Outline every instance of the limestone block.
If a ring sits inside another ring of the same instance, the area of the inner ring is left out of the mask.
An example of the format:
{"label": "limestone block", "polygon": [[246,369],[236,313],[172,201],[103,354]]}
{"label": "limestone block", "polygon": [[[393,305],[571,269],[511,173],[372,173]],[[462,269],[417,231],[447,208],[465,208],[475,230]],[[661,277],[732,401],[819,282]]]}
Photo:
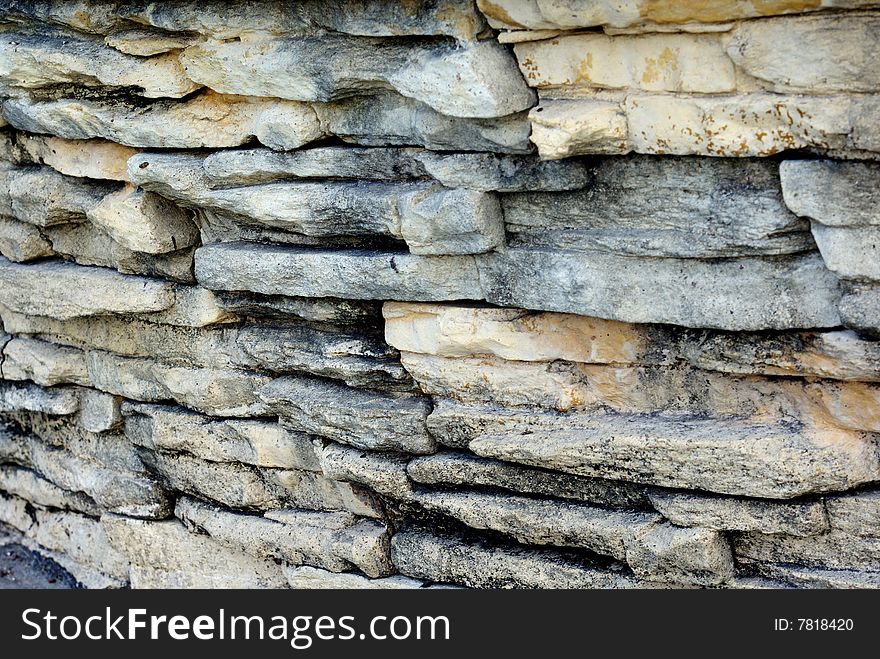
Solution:
{"label": "limestone block", "polygon": [[485,26],[484,19],[471,3],[460,0],[443,0],[413,7],[376,0],[366,0],[334,6],[320,0],[306,0],[293,6],[282,0],[262,1],[259,13],[244,7],[231,7],[221,0],[188,0],[162,6],[151,2],[126,3],[117,9],[118,16],[132,22],[168,31],[199,32],[219,39],[254,38],[261,36],[293,33],[311,34],[318,28],[345,34],[380,36],[448,35],[460,39],[473,39]]}
{"label": "limestone block", "polygon": [[55,416],[65,416],[75,413],[79,408],[79,400],[75,389],[67,387],[44,388],[33,384],[25,383],[24,384],[0,382],[0,411],[16,411],[21,410],[38,412]]}
{"label": "limestone block", "polygon": [[53,255],[52,244],[47,240],[36,226],[4,216],[0,216],[0,254],[7,259],[14,262],[25,262]]}
{"label": "limestone block", "polygon": [[[528,421],[521,431],[507,426],[506,432],[494,426],[491,413],[487,419],[473,419],[481,426],[469,448],[479,455],[586,476],[606,478],[736,495],[772,498],[788,498],[812,492],[842,490],[875,480],[880,469],[873,440],[867,435],[834,430],[805,432],[791,427],[717,421],[610,415],[579,419],[576,428],[569,419],[555,430],[542,430]],[[543,422],[551,427],[561,423],[548,416]]]}
{"label": "limestone block", "polygon": [[525,544],[582,548],[620,560],[625,560],[627,548],[633,545],[637,538],[662,518],[654,513],[615,511],[576,503],[509,495],[487,494],[470,491],[443,492],[419,491],[414,499],[429,510],[450,516],[473,528],[502,532]]}
{"label": "limestone block", "polygon": [[406,299],[430,301],[448,299],[481,299],[479,278],[473,258],[468,256],[420,256],[407,254],[346,250],[323,250],[255,245],[242,242],[208,245],[199,248],[196,253],[196,277],[201,285],[214,290],[245,290],[266,294],[278,294],[311,297],[341,297],[357,299]]}
{"label": "limestone block", "polygon": [[44,22],[49,24],[69,27],[79,31],[91,34],[101,34],[113,28],[117,23],[116,6],[99,0],[46,1],[34,2],[30,0],[10,0],[4,3],[4,10],[12,20],[21,22],[32,21]]}
{"label": "limestone block", "polygon": [[121,406],[123,402],[117,397],[91,389],[83,389],[80,394],[80,414],[78,419],[80,426],[88,432],[99,433],[113,430],[120,426],[122,422]]}
{"label": "limestone block", "polygon": [[153,450],[163,450],[173,452],[185,451],[205,460],[217,462],[240,462],[256,466],[301,469],[319,471],[320,467],[311,439],[306,435],[286,430],[277,424],[262,421],[232,419],[220,421],[176,407],[127,403],[124,407],[126,437],[135,444]]}
{"label": "limestone block", "polygon": [[814,501],[794,502],[771,502],[755,499],[730,498],[680,492],[658,491],[649,492],[652,505],[665,517],[677,526],[698,527],[719,530],[752,531],[763,533],[783,533],[799,536],[813,536],[828,530],[828,517],[821,502]]}
{"label": "limestone block", "polygon": [[100,520],[110,544],[131,562],[131,580],[133,588],[282,588],[286,585],[279,567],[272,561],[258,559],[239,551],[234,551],[203,535],[189,533],[179,521],[150,522],[106,515]]}
{"label": "limestone block", "polygon": [[92,181],[87,182],[60,174],[47,167],[0,169],[0,214],[10,216],[20,221],[43,227],[73,222],[84,222],[87,211],[96,206],[106,194],[116,189],[114,185]]}
{"label": "limestone block", "polygon": [[722,583],[733,577],[735,570],[731,548],[727,539],[717,531],[705,529],[684,529],[665,522],[643,532],[627,550],[626,559],[636,575],[650,581],[691,583],[701,585],[714,585]]}
{"label": "limestone block", "polygon": [[481,257],[480,266],[486,300],[499,305],[584,314],[629,322],[660,322],[687,326],[739,330],[833,327],[840,323],[836,307],[839,294],[837,279],[826,268],[817,254],[773,259],[746,258],[717,261],[662,259],[641,259],[598,252],[583,254],[524,248]]}
{"label": "limestone block", "polygon": [[846,279],[880,281],[880,226],[865,226],[861,227],[849,226],[842,227],[826,226],[815,221],[812,225],[812,234],[828,269]]}
{"label": "limestone block", "polygon": [[670,26],[678,28],[696,23],[710,24],[746,18],[755,18],[782,14],[810,12],[828,8],[857,8],[875,5],[871,0],[825,0],[798,2],[783,0],[759,3],[730,0],[708,3],[695,3],[686,1],[658,2],[645,2],[641,0],[598,0],[585,3],[580,0],[477,0],[477,4],[493,27],[508,29],[568,29],[599,26],[610,28],[644,27],[653,30]]}
{"label": "limestone block", "polygon": [[[343,514],[294,511],[284,517],[284,521],[275,521],[262,517],[229,512],[185,497],[178,502],[175,514],[188,526],[203,531],[220,544],[262,558],[277,559],[293,565],[306,564],[338,572],[353,568],[353,564],[345,559],[338,547],[333,547],[351,527],[353,519]],[[387,561],[387,546],[383,547],[360,537],[361,542],[371,543],[367,552],[379,552],[382,556],[378,560]],[[366,568],[374,576],[383,576],[370,569],[375,559],[356,566]]]}
{"label": "limestone block", "polygon": [[779,534],[771,535],[756,533],[742,534],[735,539],[734,546],[736,556],[762,562],[795,564],[799,566],[848,570],[863,570],[876,571],[880,556],[880,537],[860,537],[841,531],[833,530],[823,535],[806,538]]}
{"label": "limestone block", "polygon": [[199,241],[199,233],[186,212],[158,195],[133,188],[127,188],[119,192],[106,197],[86,214],[89,220],[109,233],[117,242],[134,251],[157,254],[175,251],[197,245]]}
{"label": "limestone block", "polygon": [[213,148],[237,146],[249,141],[254,134],[264,144],[273,148],[291,149],[299,147],[320,137],[322,132],[312,108],[304,104],[290,101],[264,100],[222,95],[206,92],[182,101],[157,101],[149,105],[150,111],[107,100],[65,99],[50,101],[35,101],[19,98],[3,101],[3,114],[12,125],[21,130],[38,133],[47,133],[69,139],[102,138],[131,147],[152,148]]}
{"label": "limestone block", "polygon": [[407,475],[407,463],[409,456],[360,449],[335,443],[324,443],[317,451],[322,471],[326,477],[335,480],[358,483],[376,492],[398,499],[406,500],[412,496],[412,485]]}
{"label": "limestone block", "polygon": [[569,100],[543,101],[529,112],[532,129],[530,138],[537,148],[541,158],[551,160],[586,154],[621,154],[630,151],[627,116],[618,102],[595,99]]}
{"label": "limestone block", "polygon": [[868,588],[875,589],[880,588],[880,573],[873,571],[847,570],[833,570],[818,568],[801,567],[788,564],[756,563],[753,565],[762,573],[774,578],[781,579],[797,586],[809,588],[862,589]]}
{"label": "limestone block", "polygon": [[0,304],[20,313],[49,316],[61,319],[115,313],[138,313],[165,310],[174,304],[173,286],[163,281],[121,274],[107,269],[80,266],[54,261],[30,265],[13,264],[3,258],[0,263]]}
{"label": "limestone block", "polygon": [[46,165],[67,176],[118,181],[127,181],[127,160],[139,151],[136,149],[100,139],[86,140],[71,140],[50,136],[21,134],[16,136],[16,145],[28,160],[36,164]]}
{"label": "limestone block", "polygon": [[283,425],[294,430],[322,436],[363,449],[380,450],[396,450],[419,454],[434,452],[436,444],[426,431],[425,420],[430,410],[430,403],[426,398],[402,394],[389,394],[349,388],[342,385],[315,379],[286,377],[277,379],[259,390],[259,396],[274,412],[280,415]]}
{"label": "limestone block", "polygon": [[8,465],[0,465],[0,490],[40,507],[80,512],[92,516],[100,516],[101,510],[90,497],[82,493],[65,490],[31,470]]}
{"label": "limestone block", "polygon": [[455,583],[478,588],[590,588],[631,587],[635,582],[626,572],[578,563],[565,556],[550,550],[485,546],[453,536],[437,535],[425,530],[414,529],[395,532],[391,540],[393,565],[404,575],[430,581]]}
{"label": "limestone block", "polygon": [[528,109],[535,97],[524,83],[507,51],[491,40],[453,46],[437,43],[415,41],[404,45],[397,41],[333,35],[287,39],[283,38],[255,41],[208,41],[186,48],[180,58],[189,78],[220,93],[259,97],[264,96],[300,101],[328,102],[366,91],[391,88],[406,96],[422,102],[445,115],[457,117],[488,118],[500,117]]}
{"label": "limestone block", "polygon": [[826,498],[826,505],[831,526],[835,529],[858,536],[875,537],[880,537],[880,490],[870,489],[848,494],[844,494]]}
{"label": "limestone block", "polygon": [[839,310],[842,324],[851,328],[862,331],[872,336],[880,336],[880,287],[869,283],[862,283],[846,288],[839,304]]}
{"label": "limestone block", "polygon": [[54,252],[81,265],[93,265],[106,268],[112,268],[124,274],[135,274],[166,279],[182,283],[193,283],[193,261],[194,249],[190,248],[164,254],[149,254],[130,250],[118,243],[99,227],[89,222],[78,224],[53,225],[40,231],[51,244]]}
{"label": "limestone block", "polygon": [[238,315],[274,320],[296,318],[308,321],[343,326],[367,327],[381,323],[381,305],[375,302],[348,300],[337,298],[310,298],[290,296],[274,296],[237,292],[218,292],[216,296],[219,305]]}
{"label": "limestone block", "polygon": [[[328,104],[315,106],[314,109],[326,130],[344,141],[369,146],[410,145],[414,144],[437,150],[492,151],[503,153],[528,153],[533,149],[529,141],[530,125],[525,112],[489,119],[449,117],[416,100],[386,92],[368,96],[357,96]],[[268,146],[273,146],[262,140]]]}
{"label": "limestone block", "polygon": [[502,203],[509,245],[581,250],[596,250],[643,256],[711,258],[793,253],[814,249],[807,223],[790,212],[782,200],[776,164],[768,162],[727,159],[642,157],[632,156],[627,158],[602,158],[590,162],[591,184],[580,190],[562,193],[523,193],[503,196]]}
{"label": "limestone block", "polygon": [[130,56],[105,46],[101,38],[74,37],[67,33],[45,33],[37,35],[6,33],[0,43],[0,87],[7,91],[18,90],[36,90],[62,84],[71,84],[83,87],[110,87],[139,88],[146,98],[180,98],[198,89],[200,85],[193,81],[175,55],[161,55],[147,59]]}
{"label": "limestone block", "polygon": [[514,50],[523,75],[530,86],[541,88],[547,87],[617,89],[635,89],[666,92],[728,93],[736,89],[736,70],[718,35],[666,34],[658,33],[635,36],[609,36],[598,32],[563,36],[545,41],[532,41],[516,44]]}
{"label": "limestone block", "polygon": [[177,50],[181,50],[194,43],[195,37],[183,34],[171,34],[156,30],[144,29],[127,29],[119,31],[113,31],[105,37],[104,42],[109,46],[123,53],[140,57],[149,57]]}
{"label": "limestone block", "polygon": [[775,18],[737,23],[726,42],[726,52],[738,69],[762,82],[765,87],[777,92],[818,94],[834,92],[860,93],[880,91],[880,77],[873,63],[880,54],[880,15],[867,13],[851,14],[828,14]]}
{"label": "limestone block", "polygon": [[647,498],[639,486],[622,481],[614,481],[598,478],[587,478],[559,472],[521,466],[515,464],[482,458],[466,452],[445,451],[433,455],[414,458],[407,464],[406,472],[411,479],[420,484],[458,487],[481,486],[500,488],[520,493],[575,500],[615,508],[642,508],[646,506]]}
{"label": "limestone block", "polygon": [[877,188],[877,182],[880,178],[880,164],[864,162],[845,162],[830,160],[785,160],[778,166],[785,203],[797,215],[810,218],[828,227],[861,226],[880,226],[880,192]]}
{"label": "limestone block", "polygon": [[49,387],[59,384],[76,384],[88,386],[90,383],[84,354],[78,349],[59,346],[39,340],[16,337],[6,343],[2,350],[3,360],[2,377],[7,380],[29,380],[42,386]]}

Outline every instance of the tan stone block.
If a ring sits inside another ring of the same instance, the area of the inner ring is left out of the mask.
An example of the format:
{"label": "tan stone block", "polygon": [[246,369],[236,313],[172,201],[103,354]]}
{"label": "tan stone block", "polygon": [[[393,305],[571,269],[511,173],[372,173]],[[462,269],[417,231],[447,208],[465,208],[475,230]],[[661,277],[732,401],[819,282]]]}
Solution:
{"label": "tan stone block", "polygon": [[70,176],[121,181],[127,181],[126,167],[128,158],[140,152],[136,149],[102,139],[80,140],[71,140],[52,136],[32,135],[19,135],[16,144],[23,149],[29,158],[38,163],[47,165],[59,172]]}

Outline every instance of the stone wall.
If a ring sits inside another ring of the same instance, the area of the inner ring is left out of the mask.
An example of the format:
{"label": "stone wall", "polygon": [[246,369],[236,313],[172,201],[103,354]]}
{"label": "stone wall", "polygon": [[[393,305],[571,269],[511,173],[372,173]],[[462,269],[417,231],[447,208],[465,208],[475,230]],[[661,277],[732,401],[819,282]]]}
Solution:
{"label": "stone wall", "polygon": [[855,0],[778,1],[510,0],[195,2],[2,1],[0,160],[0,520],[28,546],[56,560],[88,587],[655,587],[880,587],[880,220],[880,3]]}

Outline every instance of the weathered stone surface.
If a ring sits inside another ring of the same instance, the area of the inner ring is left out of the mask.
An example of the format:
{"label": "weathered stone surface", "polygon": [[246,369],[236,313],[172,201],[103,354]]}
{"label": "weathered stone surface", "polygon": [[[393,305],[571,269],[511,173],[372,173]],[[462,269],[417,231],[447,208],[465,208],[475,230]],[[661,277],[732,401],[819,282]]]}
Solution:
{"label": "weathered stone surface", "polygon": [[195,42],[195,38],[185,34],[171,34],[156,30],[144,29],[131,29],[129,30],[115,31],[107,35],[104,40],[107,45],[123,53],[140,57],[147,57],[183,49]]}
{"label": "weathered stone surface", "polygon": [[[390,565],[387,537],[370,534],[359,535],[351,530],[355,520],[346,514],[293,511],[285,517],[283,522],[256,516],[233,513],[183,497],[177,504],[176,514],[187,525],[204,532],[223,545],[249,553],[259,558],[279,559],[291,564],[310,564],[337,572],[357,567],[374,577],[384,576],[387,570],[375,570],[379,564]],[[339,545],[350,541],[361,546],[356,550],[349,548],[346,552]],[[367,559],[354,564],[344,559],[359,556]],[[377,528],[381,525],[370,522]]]}
{"label": "weathered stone surface", "polygon": [[844,162],[829,160],[785,160],[778,166],[785,203],[796,215],[808,217],[829,227],[880,225],[880,193],[876,185],[880,177],[880,164],[861,162]]}
{"label": "weathered stone surface", "polygon": [[401,362],[414,378],[423,392],[435,396],[442,396],[473,404],[492,404],[515,407],[532,407],[562,411],[595,407],[601,396],[592,390],[591,384],[576,365],[561,363],[528,363],[482,358],[447,358],[404,352],[401,356]]}
{"label": "weathered stone surface", "polygon": [[262,471],[268,483],[283,488],[285,505],[298,508],[313,510],[345,510],[361,517],[383,518],[382,509],[374,493],[358,485],[331,480],[315,472],[295,469],[279,470],[266,470]]}
{"label": "weathered stone surface", "polygon": [[657,33],[635,36],[609,36],[598,32],[559,36],[550,40],[521,42],[513,47],[523,75],[529,85],[537,88],[592,89],[636,89],[665,92],[729,93],[736,89],[736,70],[718,35],[666,34]]}
{"label": "weathered stone surface", "polygon": [[665,27],[681,28],[696,23],[712,24],[739,19],[815,11],[827,8],[855,8],[874,5],[870,0],[824,0],[804,2],[791,2],[787,0],[755,3],[730,0],[708,3],[670,2],[645,2],[641,0],[599,0],[585,4],[577,0],[477,0],[477,4],[493,27],[508,29],[567,29],[600,26],[608,28],[644,27],[652,30]]}
{"label": "weathered stone surface", "polygon": [[880,490],[864,490],[849,494],[830,497],[826,499],[826,505],[831,526],[835,529],[859,536],[880,537]]}
{"label": "weathered stone surface", "polygon": [[639,486],[621,481],[613,481],[597,478],[589,478],[486,459],[464,452],[443,452],[412,459],[406,467],[406,474],[419,484],[449,486],[485,486],[502,488],[516,492],[582,501],[615,508],[640,508],[646,505],[647,499]]}
{"label": "weathered stone surface", "polygon": [[876,480],[879,468],[874,441],[869,435],[833,430],[804,431],[796,427],[755,423],[614,415],[587,416],[582,418],[495,411],[444,405],[435,409],[429,420],[432,434],[446,444],[448,432],[455,444],[468,446],[479,455],[586,476],[709,491],[725,494],[771,498],[789,498],[807,493],[840,490]]}
{"label": "weathered stone surface", "polygon": [[382,450],[398,450],[419,454],[432,452],[437,445],[427,432],[425,420],[430,410],[430,403],[426,398],[401,394],[386,394],[354,389],[322,380],[290,377],[277,379],[260,389],[259,396],[273,411],[280,415],[283,425],[294,430],[318,435],[363,449]]}
{"label": "weathered stone surface", "polygon": [[171,508],[171,502],[167,491],[145,473],[141,464],[116,465],[113,469],[94,460],[78,456],[67,450],[52,448],[39,441],[30,441],[25,448],[27,464],[54,484],[65,490],[86,495],[105,511],[137,517],[158,518],[167,517]]}
{"label": "weathered stone surface", "polygon": [[817,222],[812,224],[812,233],[826,266],[842,278],[849,279],[880,281],[880,254],[877,247],[880,242],[880,227],[873,226],[861,227],[828,227]]}
{"label": "weathered stone surface", "polygon": [[880,588],[880,572],[872,571],[844,570],[831,570],[819,568],[807,568],[785,564],[755,563],[755,567],[763,573],[773,578],[780,579],[801,587],[812,588],[821,588],[858,589],[869,588],[876,589]]}
{"label": "weathered stone surface", "polygon": [[211,208],[231,214],[240,221],[311,236],[388,236],[404,239],[414,254],[466,254],[486,252],[500,245],[504,237],[501,211],[496,197],[479,191],[446,188],[426,183],[397,184],[365,181],[348,182],[326,181],[321,183],[303,182],[269,183],[254,186],[210,189],[203,162],[189,156],[143,153],[129,160],[129,177],[138,185],[198,208]]}
{"label": "weathered stone surface", "polygon": [[166,55],[145,59],[129,56],[105,46],[103,40],[75,37],[68,33],[45,33],[37,35],[5,33],[0,41],[0,87],[7,92],[24,89],[29,91],[64,84],[72,84],[84,87],[114,87],[137,88],[147,98],[180,98],[198,89],[200,85],[192,81],[176,56]]}
{"label": "weathered stone surface", "polygon": [[423,581],[400,576],[395,576],[373,579],[356,573],[336,573],[321,569],[307,566],[283,566],[283,571],[291,588],[298,589],[340,589],[344,590],[363,589],[412,589],[424,588],[428,585]]}
{"label": "weathered stone surface", "polygon": [[31,224],[23,222],[4,216],[0,216],[0,254],[7,259],[14,262],[25,262],[53,255],[52,244],[42,235],[39,229]]}
{"label": "weathered stone surface", "polygon": [[75,384],[86,385],[90,384],[85,357],[80,350],[54,345],[43,341],[25,338],[13,338],[4,345],[2,352],[3,356],[2,371],[3,378],[7,380],[30,380],[42,386],[53,386],[57,384]]}
{"label": "weathered stone surface", "polygon": [[0,304],[20,313],[50,316],[61,319],[112,313],[136,313],[158,311],[171,307],[174,302],[173,287],[166,282],[121,274],[105,269],[76,266],[60,262],[48,262],[32,265],[13,264],[4,259],[0,263]]}
{"label": "weathered stone surface", "polygon": [[225,96],[207,92],[180,102],[156,101],[144,108],[111,101],[62,99],[54,101],[33,101],[21,98],[4,100],[2,113],[12,125],[21,130],[50,134],[69,139],[102,138],[132,147],[161,148],[212,148],[238,146],[250,140],[254,135],[264,144],[273,148],[288,149],[297,148],[320,137],[322,133],[313,110],[305,104],[289,101],[276,101]]}
{"label": "weathered stone surface", "polygon": [[525,193],[506,196],[502,199],[506,229],[511,235],[509,244],[516,246],[542,246],[566,249],[595,250],[644,256],[712,258],[800,252],[814,247],[806,223],[789,211],[782,199],[776,165],[768,162],[721,159],[633,157],[629,158],[606,158],[590,163],[590,185],[581,190],[564,193]]}
{"label": "weathered stone surface", "polygon": [[541,191],[554,191],[576,189],[587,186],[590,178],[589,171],[584,163],[572,161],[562,162],[545,162],[530,156],[506,156],[489,153],[441,153],[425,151],[414,155],[415,160],[421,163],[427,173],[447,187],[464,188],[485,191],[514,192],[526,190]]}
{"label": "weathered stone surface", "polygon": [[531,140],[537,147],[541,158],[551,160],[586,154],[621,154],[629,151],[627,118],[619,103],[603,100],[585,99],[581,100],[567,100],[543,101],[529,113],[532,128]]}
{"label": "weathered stone surface", "polygon": [[89,220],[106,230],[117,242],[134,251],[158,254],[180,250],[196,245],[199,241],[199,232],[190,219],[189,214],[158,195],[131,188],[127,188],[119,192],[105,197],[101,202],[87,213]]}
{"label": "weathered stone surface", "polygon": [[91,265],[115,269],[121,273],[163,278],[182,283],[194,283],[193,271],[194,249],[185,249],[163,254],[148,254],[129,250],[117,242],[101,229],[89,222],[77,224],[53,225],[40,231],[50,243],[55,253],[81,265]]}
{"label": "weathered stone surface", "polygon": [[398,499],[408,500],[412,494],[412,485],[407,475],[407,463],[409,456],[392,454],[374,451],[369,451],[335,443],[324,443],[317,451],[321,469],[326,477],[334,480],[358,483],[376,492]]}
{"label": "weathered stone surface", "polygon": [[381,304],[375,302],[326,298],[310,298],[287,296],[270,296],[250,293],[228,292],[218,292],[216,296],[219,305],[238,315],[260,318],[283,319],[298,318],[303,320],[336,325],[366,327],[381,324]]}
{"label": "weathered stone surface", "polygon": [[59,416],[65,416],[75,413],[79,408],[79,400],[75,390],[67,387],[45,388],[36,385],[0,382],[0,410],[5,411],[25,410]]}
{"label": "weathered stone surface", "polygon": [[101,34],[113,28],[117,24],[116,8],[114,4],[96,0],[48,1],[34,2],[30,0],[5,0],[3,4],[3,13],[15,22],[34,21],[68,27],[88,34]]}
{"label": "weathered stone surface", "polygon": [[262,421],[233,419],[220,421],[176,407],[126,403],[124,407],[126,437],[135,444],[152,450],[185,451],[205,460],[217,462],[240,462],[256,466],[301,469],[319,471],[320,467],[311,438],[306,435],[289,431],[276,424]]}
{"label": "weathered stone surface", "polygon": [[343,250],[328,251],[286,247],[273,247],[241,243],[229,243],[204,246],[196,251],[196,277],[203,286],[216,290],[245,290],[266,294],[278,294],[311,297],[345,297],[357,299],[412,299],[428,301],[446,299],[480,299],[481,295],[476,265],[472,257],[464,256],[432,257],[395,253]]}
{"label": "weathered stone surface", "polygon": [[155,313],[143,314],[144,319],[152,322],[185,327],[203,327],[226,322],[233,322],[237,319],[226,310],[217,304],[213,291],[196,286],[175,286],[174,291],[175,302],[172,307]]}
{"label": "weathered stone surface", "polygon": [[431,581],[455,583],[478,588],[586,588],[631,587],[634,582],[626,572],[577,563],[566,556],[553,551],[521,548],[501,548],[481,545],[452,536],[434,535],[426,531],[414,529],[398,531],[392,538],[392,558],[397,569],[404,575]]}
{"label": "weathered stone surface", "polygon": [[83,178],[127,181],[127,160],[139,150],[104,140],[70,140],[56,137],[39,135],[16,134],[16,147],[27,161],[48,166],[65,175]]}
{"label": "weathered stone surface", "polygon": [[720,261],[661,259],[640,259],[598,252],[570,253],[536,249],[511,249],[505,253],[481,256],[480,267],[486,299],[494,304],[584,314],[632,322],[658,322],[689,326],[739,330],[833,327],[839,324],[836,305],[839,295],[837,279],[825,267],[817,254],[773,259],[727,259]]}
{"label": "weathered stone surface", "polygon": [[261,473],[252,467],[235,463],[216,463],[198,459],[182,453],[174,454],[145,450],[140,454],[147,466],[169,484],[173,489],[221,503],[231,508],[265,510],[273,508],[283,507],[285,498],[281,488],[266,482]]}
{"label": "weathered stone surface", "polygon": [[647,350],[647,337],[640,327],[619,322],[581,316],[546,313],[536,313],[515,309],[485,308],[450,305],[386,302],[383,307],[386,341],[401,351],[430,354],[449,358],[489,355],[515,361],[544,361],[563,360],[588,363],[633,363]]}
{"label": "weathered stone surface", "polygon": [[331,101],[366,91],[390,88],[426,104],[443,114],[456,117],[494,118],[528,109],[535,97],[524,83],[507,51],[501,46],[489,40],[455,46],[426,42],[412,42],[402,46],[398,41],[335,36],[275,40],[207,42],[189,47],[180,56],[189,78],[222,93],[252,96],[268,96],[300,101]]}
{"label": "weathered stone surface", "polygon": [[878,148],[878,134],[870,120],[879,102],[875,95],[787,96],[756,92],[736,95],[680,95],[631,93],[622,99],[545,99],[529,115],[533,125],[532,140],[543,158],[552,159],[588,154],[620,154],[629,153],[716,156],[726,157],[767,156],[790,150],[804,150],[847,157],[870,157]]}
{"label": "weathered stone surface", "polygon": [[[288,152],[276,152],[266,149],[251,149],[215,152],[207,156],[203,162],[204,171],[213,186],[264,183],[288,179],[334,178],[372,180],[400,180],[414,178],[423,178],[427,175],[426,168],[423,164],[432,154],[405,149],[344,147],[328,146]],[[448,184],[444,178],[434,176],[448,187],[467,187]]]}
{"label": "weathered stone surface", "polygon": [[0,465],[0,489],[11,495],[24,499],[37,506],[48,508],[77,511],[92,516],[99,516],[101,512],[95,501],[83,493],[64,490],[33,471],[8,465]]}
{"label": "weathered stone surface", "polygon": [[865,283],[854,286],[848,286],[840,300],[839,311],[842,324],[848,327],[863,331],[872,336],[880,336],[880,286]]}
{"label": "weathered stone surface", "polygon": [[121,408],[122,402],[118,397],[90,389],[85,389],[80,392],[80,413],[78,421],[81,427],[89,432],[98,433],[109,431],[118,428],[122,422]]}
{"label": "weathered stone surface", "polygon": [[800,536],[813,536],[828,530],[828,517],[821,502],[771,502],[754,499],[740,499],[679,492],[651,491],[649,495],[652,505],[665,517],[678,526],[707,528],[718,530],[755,531],[762,533],[783,533]]}
{"label": "weathered stone surface", "polygon": [[637,538],[661,519],[658,514],[616,511],[567,502],[508,495],[487,494],[474,492],[440,492],[418,491],[416,501],[427,509],[450,516],[473,528],[500,531],[525,544],[546,545],[583,548],[624,561],[627,548],[633,545]]}
{"label": "weathered stone surface", "polygon": [[95,388],[117,395],[145,402],[159,402],[172,400],[203,413],[215,416],[266,416],[266,407],[256,396],[256,390],[271,381],[271,377],[262,374],[233,369],[203,368],[167,365],[146,359],[128,358],[93,350],[86,355],[90,379]]}
{"label": "weathered stone surface", "polygon": [[736,25],[726,43],[726,51],[740,71],[759,80],[763,87],[779,92],[799,92],[818,94],[844,91],[849,93],[874,92],[880,89],[880,76],[871,64],[880,54],[880,15],[867,13],[844,15],[822,14],[812,16],[777,18],[744,22]]}
{"label": "weathered stone surface", "polygon": [[111,545],[131,562],[131,582],[133,588],[284,588],[286,583],[279,567],[272,561],[258,559],[244,553],[229,549],[203,535],[189,533],[182,524],[176,521],[150,522],[105,515],[100,521]]}
{"label": "weathered stone surface", "polygon": [[[417,101],[391,93],[367,96],[357,96],[314,108],[326,130],[346,141],[368,146],[409,145],[415,144],[438,150],[492,151],[504,153],[528,153],[533,149],[529,141],[530,124],[525,113],[519,113],[500,118],[480,119],[448,117]],[[261,139],[268,146],[274,146]]]}
{"label": "weathered stone surface", "polygon": [[690,583],[702,585],[713,585],[721,583],[733,577],[735,570],[730,544],[724,536],[716,531],[705,529],[684,529],[665,523],[653,527],[638,536],[638,540],[627,549],[626,560],[637,576],[653,581]]}
{"label": "weathered stone surface", "polygon": [[485,26],[484,20],[471,3],[460,0],[443,0],[413,7],[388,3],[381,0],[362,0],[342,6],[328,5],[320,0],[306,0],[294,6],[280,0],[261,3],[259,13],[244,7],[231,8],[221,0],[189,0],[168,5],[159,5],[149,2],[126,3],[117,9],[118,15],[127,20],[168,31],[196,32],[209,35],[217,39],[229,39],[284,34],[311,34],[318,28],[354,35],[379,36],[447,35],[462,39],[473,39]]}
{"label": "weathered stone surface", "polygon": [[351,386],[372,388],[409,390],[413,388],[410,376],[399,362],[397,353],[373,333],[352,333],[320,328],[308,325],[289,325],[284,327],[242,328],[237,334],[235,342],[242,354],[237,360],[243,365],[254,366],[277,372],[299,371],[340,380]]}
{"label": "weathered stone surface", "polygon": [[880,560],[880,538],[858,537],[839,530],[833,530],[823,535],[806,538],[779,534],[771,535],[755,533],[742,534],[735,539],[734,548],[737,556],[761,562],[794,564],[800,566],[850,570],[848,569],[876,571]]}
{"label": "weathered stone surface", "polygon": [[87,211],[100,202],[104,195],[116,189],[113,185],[94,181],[88,182],[60,174],[46,167],[28,167],[26,168],[0,168],[0,214],[10,216],[20,221],[43,227],[72,222],[83,222]]}

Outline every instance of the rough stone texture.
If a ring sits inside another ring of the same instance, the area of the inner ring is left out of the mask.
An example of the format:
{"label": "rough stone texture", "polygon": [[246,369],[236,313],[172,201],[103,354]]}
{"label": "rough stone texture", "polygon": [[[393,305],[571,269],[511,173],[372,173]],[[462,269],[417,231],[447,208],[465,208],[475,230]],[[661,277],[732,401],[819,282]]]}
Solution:
{"label": "rough stone texture", "polygon": [[470,587],[491,588],[570,588],[631,587],[633,579],[623,569],[609,570],[574,562],[564,555],[551,551],[517,548],[492,548],[452,536],[434,535],[427,531],[414,529],[397,532],[392,539],[392,556],[395,565],[404,575],[435,581],[458,582]]}
{"label": "rough stone texture", "polygon": [[422,398],[413,396],[381,394],[373,392],[353,390],[322,380],[299,378],[279,378],[260,390],[259,395],[282,419],[282,424],[292,429],[326,437],[363,449],[400,450],[418,454],[432,452],[436,445],[427,432],[425,420],[430,410],[429,404]]}
{"label": "rough stone texture", "polygon": [[822,502],[802,502],[780,503],[757,500],[726,498],[684,493],[655,491],[649,494],[652,505],[665,517],[678,526],[697,527],[719,530],[752,531],[769,534],[780,533],[801,536],[810,536],[819,534],[829,529],[828,517]]}
{"label": "rough stone texture", "polygon": [[880,449],[880,201],[878,196],[880,7],[874,0],[655,2],[631,0],[211,1],[0,0],[0,543],[56,564],[83,587],[450,588],[878,588]]}

